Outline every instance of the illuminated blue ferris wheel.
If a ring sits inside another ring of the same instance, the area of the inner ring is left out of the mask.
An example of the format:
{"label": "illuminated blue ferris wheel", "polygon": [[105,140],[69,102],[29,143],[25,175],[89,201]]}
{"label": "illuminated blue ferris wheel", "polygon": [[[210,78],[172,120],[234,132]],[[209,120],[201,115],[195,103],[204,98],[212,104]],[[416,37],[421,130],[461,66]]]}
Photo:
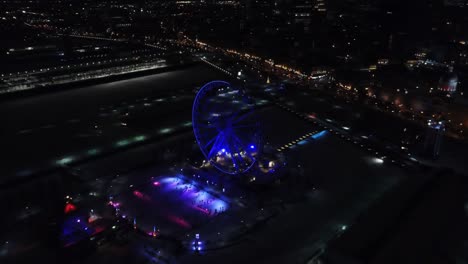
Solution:
{"label": "illuminated blue ferris wheel", "polygon": [[207,161],[219,170],[225,173],[232,174],[239,174],[245,172],[251,168],[255,162],[261,147],[259,125],[253,114],[255,103],[246,95],[242,89],[233,86],[229,83],[224,81],[212,81],[203,86],[197,94],[193,105],[192,120],[195,137],[200,148]]}

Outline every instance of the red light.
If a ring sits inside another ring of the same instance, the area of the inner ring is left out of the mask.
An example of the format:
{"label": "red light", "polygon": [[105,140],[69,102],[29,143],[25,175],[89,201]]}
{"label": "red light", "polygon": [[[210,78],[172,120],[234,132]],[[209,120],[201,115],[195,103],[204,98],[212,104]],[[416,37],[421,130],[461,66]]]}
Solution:
{"label": "red light", "polygon": [[183,218],[171,215],[168,218],[173,222],[174,222],[180,226],[184,227],[185,228],[190,229],[192,227],[190,223],[189,223],[184,219]]}
{"label": "red light", "polygon": [[65,205],[64,212],[67,214],[76,210],[77,209],[76,206],[70,203],[68,203]]}
{"label": "red light", "polygon": [[143,194],[140,192],[135,190],[133,193],[135,193],[133,194],[139,198],[143,198]]}
{"label": "red light", "polygon": [[194,206],[193,208],[206,214],[209,215],[210,213],[208,209],[202,208],[198,206]]}
{"label": "red light", "polygon": [[146,201],[150,201],[151,200],[149,196],[144,194],[139,191],[135,190],[133,193],[135,196],[141,199]]}

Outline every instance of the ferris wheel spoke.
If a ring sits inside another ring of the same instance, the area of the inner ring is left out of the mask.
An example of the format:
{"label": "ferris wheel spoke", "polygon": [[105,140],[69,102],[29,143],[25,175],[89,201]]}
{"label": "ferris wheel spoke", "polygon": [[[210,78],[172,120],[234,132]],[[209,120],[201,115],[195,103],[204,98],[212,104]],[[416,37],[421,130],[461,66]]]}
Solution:
{"label": "ferris wheel spoke", "polygon": [[211,148],[207,158],[210,159],[214,156],[212,155],[216,153],[219,151],[219,147],[224,141],[224,135],[221,133],[220,132],[216,138],[215,142]]}
{"label": "ferris wheel spoke", "polygon": [[218,136],[214,136],[213,138],[208,141],[208,142],[204,147],[204,149],[208,148],[211,144],[213,144],[216,139],[217,141],[217,137],[220,135],[218,133]]}
{"label": "ferris wheel spoke", "polygon": [[[252,161],[256,160],[251,155],[247,149],[243,148],[241,149],[244,150],[246,154],[251,160]],[[234,140],[243,147],[244,145],[237,136],[233,136]]]}

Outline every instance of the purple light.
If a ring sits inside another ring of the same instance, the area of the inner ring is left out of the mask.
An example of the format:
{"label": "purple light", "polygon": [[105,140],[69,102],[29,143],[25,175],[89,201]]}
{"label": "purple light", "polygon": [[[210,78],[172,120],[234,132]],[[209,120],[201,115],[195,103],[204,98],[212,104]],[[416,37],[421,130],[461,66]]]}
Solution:
{"label": "purple light", "polygon": [[[208,217],[215,216],[225,211],[229,208],[229,204],[205,191],[201,188],[182,179],[174,177],[162,177],[164,178],[157,179],[159,184],[157,188],[162,192],[178,196],[184,204],[192,209],[197,211]],[[170,220],[184,227],[190,226],[190,223],[187,222],[179,217],[173,216]],[[155,184],[156,180],[153,179],[152,183]]]}
{"label": "purple light", "polygon": [[82,221],[79,219],[77,219],[77,223],[80,223]]}
{"label": "purple light", "polygon": [[157,182],[153,182],[154,187],[155,186],[159,186],[160,184],[160,182],[156,181]]}
{"label": "purple light", "polygon": [[109,204],[110,205],[115,208],[117,209],[120,205],[120,204],[121,203],[117,202],[110,201]]}

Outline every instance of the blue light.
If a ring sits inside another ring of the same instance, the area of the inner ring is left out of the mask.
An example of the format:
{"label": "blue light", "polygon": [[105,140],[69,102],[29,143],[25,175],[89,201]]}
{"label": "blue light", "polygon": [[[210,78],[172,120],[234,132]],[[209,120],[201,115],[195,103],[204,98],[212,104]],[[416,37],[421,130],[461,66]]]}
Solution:
{"label": "blue light", "polygon": [[[237,102],[242,102],[246,100],[245,96],[238,90],[231,91],[231,85],[223,81],[213,81],[206,84],[198,91],[192,106],[192,122],[195,138],[199,146],[202,153],[209,162],[220,171],[229,174],[237,174],[248,170],[255,164],[255,157],[252,157],[252,152],[256,151],[257,127],[256,123],[250,125],[251,120],[245,117],[250,117],[249,113],[243,113],[242,104],[231,109],[225,109],[227,105],[221,105],[226,99],[217,100],[222,96],[227,96],[232,97],[230,103]],[[221,163],[216,160],[216,155],[227,155],[228,162]],[[246,159],[233,155],[243,151],[251,159]],[[211,102],[218,102],[211,105],[205,105]],[[238,136],[239,132],[243,136]]]}
{"label": "blue light", "polygon": [[325,134],[326,136],[327,131],[325,130],[323,131],[322,131],[313,135],[312,136],[313,139],[317,139],[324,136]]}

